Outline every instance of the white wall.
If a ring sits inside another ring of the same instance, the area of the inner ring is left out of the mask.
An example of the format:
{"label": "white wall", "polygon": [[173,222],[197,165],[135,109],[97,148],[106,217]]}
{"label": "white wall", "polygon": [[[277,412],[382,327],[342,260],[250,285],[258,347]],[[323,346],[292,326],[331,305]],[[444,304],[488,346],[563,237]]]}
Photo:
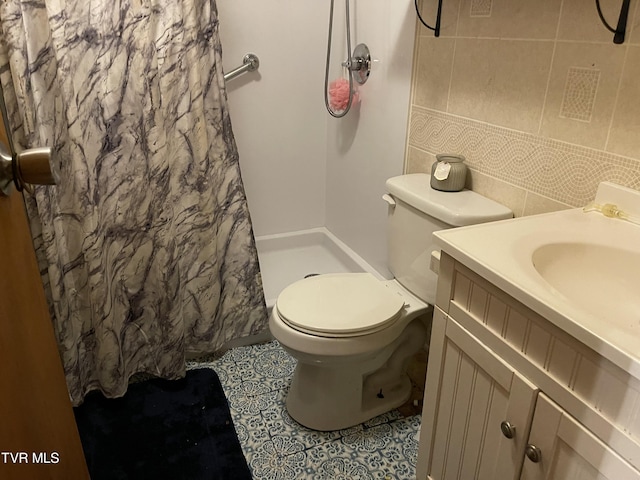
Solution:
{"label": "white wall", "polygon": [[261,235],[306,229],[325,225],[326,121],[322,96],[325,56],[326,22],[319,19],[328,16],[328,2],[313,0],[218,0],[224,71],[228,72],[241,64],[245,53],[255,53],[260,59],[260,70],[239,76],[227,85],[232,123],[240,157],[240,164],[255,233]]}
{"label": "white wall", "polygon": [[[334,119],[324,109],[323,89],[330,0],[266,0],[262,2],[243,0],[218,0],[225,72],[235,68],[247,52],[257,53],[261,62],[258,76],[253,72],[228,83],[229,100],[234,130],[240,154],[240,163],[256,235],[293,231],[318,226],[326,226],[382,273],[386,274],[386,243],[385,232],[386,206],[381,199],[386,178],[402,173],[407,124],[415,22],[412,0],[351,0],[352,46],[364,42],[369,46],[374,62],[372,73],[367,83],[359,88],[361,103],[342,119]],[[342,43],[344,32],[344,0],[335,0],[334,47],[332,53],[332,81],[338,75],[340,62],[345,61],[346,49]]]}
{"label": "white wall", "polygon": [[415,27],[415,14],[412,0],[370,0],[363,2],[355,0],[352,15],[352,45],[367,43],[374,61],[370,79],[358,89],[361,99],[359,107],[341,119],[329,121],[327,148],[327,199],[326,226],[337,236],[357,252],[382,274],[388,275],[386,268],[386,223],[387,207],[381,197],[385,192],[385,182],[388,177],[402,174],[404,160]]}

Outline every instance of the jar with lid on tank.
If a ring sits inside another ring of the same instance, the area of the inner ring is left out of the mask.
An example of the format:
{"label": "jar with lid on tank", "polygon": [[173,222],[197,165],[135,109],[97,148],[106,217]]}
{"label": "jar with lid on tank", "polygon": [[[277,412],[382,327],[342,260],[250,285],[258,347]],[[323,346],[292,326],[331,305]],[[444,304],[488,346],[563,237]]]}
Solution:
{"label": "jar with lid on tank", "polygon": [[464,162],[465,158],[461,155],[447,154],[436,154],[437,161],[432,166],[430,183],[432,188],[440,191],[453,192],[461,191],[464,187],[466,182],[467,167]]}

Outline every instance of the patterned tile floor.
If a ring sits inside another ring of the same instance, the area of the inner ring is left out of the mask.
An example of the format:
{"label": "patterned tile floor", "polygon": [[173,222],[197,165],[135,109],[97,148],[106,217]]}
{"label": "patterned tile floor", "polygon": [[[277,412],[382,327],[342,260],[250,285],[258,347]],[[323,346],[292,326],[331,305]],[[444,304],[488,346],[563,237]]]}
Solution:
{"label": "patterned tile floor", "polygon": [[189,362],[188,368],[212,368],[217,372],[228,399],[236,430],[246,458],[255,479],[305,479],[360,480],[368,479],[407,480],[415,478],[420,415],[404,417],[396,410],[346,430],[331,432],[316,432],[297,424],[288,414],[284,403],[288,387],[296,362],[276,341],[268,343],[231,349],[218,359],[208,362]]}

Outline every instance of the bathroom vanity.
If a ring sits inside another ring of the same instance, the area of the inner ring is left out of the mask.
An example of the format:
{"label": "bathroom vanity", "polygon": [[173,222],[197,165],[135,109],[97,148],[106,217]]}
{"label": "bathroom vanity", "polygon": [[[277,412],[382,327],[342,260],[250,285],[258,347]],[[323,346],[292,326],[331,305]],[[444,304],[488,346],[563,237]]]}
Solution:
{"label": "bathroom vanity", "polygon": [[[629,221],[605,216],[599,211],[586,212],[578,209],[440,232],[434,235],[442,249],[424,401],[417,471],[417,479],[581,479],[640,479],[640,227]],[[637,192],[602,184],[595,201],[605,203],[613,201],[633,220],[640,206]]]}

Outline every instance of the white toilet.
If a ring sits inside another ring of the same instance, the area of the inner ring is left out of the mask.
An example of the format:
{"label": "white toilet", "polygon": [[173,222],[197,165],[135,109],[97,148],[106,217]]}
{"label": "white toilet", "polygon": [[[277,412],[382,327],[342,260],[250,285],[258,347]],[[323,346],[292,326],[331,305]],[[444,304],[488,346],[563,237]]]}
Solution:
{"label": "white toilet", "polygon": [[383,197],[389,204],[388,225],[388,267],[396,278],[382,281],[370,273],[325,274],[302,279],[285,288],[279,296],[270,316],[270,330],[279,343],[298,361],[286,400],[287,409],[292,418],[308,428],[325,431],[343,429],[363,422],[403,404],[411,394],[411,383],[406,373],[407,361],[425,344],[434,302],[437,277],[429,268],[431,253],[435,248],[430,235],[437,230],[509,218],[514,215],[508,208],[468,190],[457,192],[441,192],[431,188],[429,174],[410,174],[392,178],[385,182],[388,194]]}

